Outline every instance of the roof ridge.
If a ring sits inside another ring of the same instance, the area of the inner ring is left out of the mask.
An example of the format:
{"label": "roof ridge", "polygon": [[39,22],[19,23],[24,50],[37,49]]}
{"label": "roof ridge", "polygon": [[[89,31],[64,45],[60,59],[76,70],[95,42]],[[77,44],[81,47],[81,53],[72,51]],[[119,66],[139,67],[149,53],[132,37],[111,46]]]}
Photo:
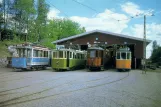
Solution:
{"label": "roof ridge", "polygon": [[[89,34],[96,33],[102,33],[111,35],[119,37],[122,37],[130,39],[134,39],[139,41],[143,41],[143,38],[140,38],[127,35],[116,33],[111,32],[107,31],[99,30],[98,29],[90,31],[75,35],[65,38],[59,39],[61,40],[57,40],[52,42],[53,44],[56,43],[62,42],[66,40],[74,39],[75,38],[84,36]],[[151,40],[147,39],[147,42],[151,42]]]}

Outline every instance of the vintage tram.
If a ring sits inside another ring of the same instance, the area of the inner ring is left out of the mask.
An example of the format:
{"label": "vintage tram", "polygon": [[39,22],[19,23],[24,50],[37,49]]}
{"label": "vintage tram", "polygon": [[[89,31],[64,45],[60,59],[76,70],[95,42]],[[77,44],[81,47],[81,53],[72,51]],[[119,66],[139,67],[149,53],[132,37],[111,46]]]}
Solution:
{"label": "vintage tram", "polygon": [[29,44],[21,44],[23,45],[16,46],[17,54],[17,56],[16,57],[12,57],[12,67],[17,69],[21,69],[25,70],[30,69],[35,70],[40,69],[44,69],[48,66],[50,66],[50,61],[51,57],[50,59],[51,50],[47,48],[40,46],[33,45]]}
{"label": "vintage tram", "polygon": [[90,71],[91,70],[95,69],[104,70],[104,49],[98,46],[91,46],[93,47],[89,47],[87,51],[87,67]]}
{"label": "vintage tram", "polygon": [[55,70],[57,71],[62,70],[72,70],[77,68],[81,68],[85,67],[86,61],[86,51],[83,51],[71,49],[56,49],[58,50],[53,50],[52,53],[52,62],[51,67]]}
{"label": "vintage tram", "polygon": [[131,68],[131,52],[129,48],[127,47],[123,47],[125,48],[119,48],[121,49],[117,50],[116,55],[116,69],[119,71],[129,71]]}

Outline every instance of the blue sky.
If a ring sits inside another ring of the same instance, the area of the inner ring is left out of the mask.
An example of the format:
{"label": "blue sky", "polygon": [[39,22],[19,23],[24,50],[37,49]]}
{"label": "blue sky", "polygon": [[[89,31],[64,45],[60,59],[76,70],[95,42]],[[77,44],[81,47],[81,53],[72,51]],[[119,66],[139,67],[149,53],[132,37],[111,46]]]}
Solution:
{"label": "blue sky", "polygon": [[[147,38],[151,40],[157,40],[158,44],[161,44],[161,8],[160,3],[161,5],[161,0],[109,0],[75,0],[78,1],[76,2],[72,0],[46,0],[46,1],[50,6],[50,10],[48,14],[48,18],[50,19],[55,18],[63,18],[68,16],[68,18],[79,23],[82,27],[85,27],[87,31],[96,30],[94,29],[104,30],[117,33],[125,34],[130,36],[134,36],[140,38],[144,37],[143,36],[143,13],[147,15],[147,28],[146,30],[147,34]],[[151,44],[147,46],[147,57],[149,57],[151,53],[152,49],[152,47],[151,49],[152,43]],[[138,15],[136,14],[142,14],[142,16],[136,17],[138,18],[129,19],[129,17],[134,16]],[[93,9],[90,9],[86,7],[79,4],[77,2],[81,2],[80,3],[87,5]],[[155,16],[150,16],[151,12],[155,14]],[[57,9],[53,7],[56,5]],[[118,22],[117,20],[123,20]],[[128,19],[129,20],[124,20],[124,19]]]}

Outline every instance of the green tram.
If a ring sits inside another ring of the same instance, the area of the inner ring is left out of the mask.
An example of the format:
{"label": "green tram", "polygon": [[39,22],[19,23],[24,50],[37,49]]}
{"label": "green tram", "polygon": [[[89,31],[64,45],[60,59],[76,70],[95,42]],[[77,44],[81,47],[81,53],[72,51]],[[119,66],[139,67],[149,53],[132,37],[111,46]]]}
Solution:
{"label": "green tram", "polygon": [[58,49],[60,50],[56,50],[52,51],[52,68],[55,70],[72,70],[78,68],[82,68],[86,66],[86,51],[75,50],[71,49]]}

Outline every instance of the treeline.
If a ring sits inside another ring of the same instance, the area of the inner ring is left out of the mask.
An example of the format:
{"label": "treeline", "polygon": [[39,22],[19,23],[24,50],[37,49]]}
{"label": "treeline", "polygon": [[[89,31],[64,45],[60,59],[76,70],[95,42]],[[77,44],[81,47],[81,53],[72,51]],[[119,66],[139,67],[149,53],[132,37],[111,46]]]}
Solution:
{"label": "treeline", "polygon": [[72,21],[72,20],[64,18],[65,19],[54,19],[50,20],[47,18],[47,14],[49,11],[49,4],[46,3],[45,0],[2,0],[2,2],[0,2],[0,40],[4,40],[5,39],[18,41],[18,40],[22,41],[23,40],[27,42],[37,42],[42,44],[46,46],[52,47],[53,46],[51,43],[52,41],[66,37],[85,32],[85,28],[80,26],[78,23]]}
{"label": "treeline", "polygon": [[153,44],[152,48],[153,48],[152,54],[150,58],[152,62],[153,64],[154,62],[157,66],[161,66],[161,46],[158,45],[156,41],[154,41]]}

